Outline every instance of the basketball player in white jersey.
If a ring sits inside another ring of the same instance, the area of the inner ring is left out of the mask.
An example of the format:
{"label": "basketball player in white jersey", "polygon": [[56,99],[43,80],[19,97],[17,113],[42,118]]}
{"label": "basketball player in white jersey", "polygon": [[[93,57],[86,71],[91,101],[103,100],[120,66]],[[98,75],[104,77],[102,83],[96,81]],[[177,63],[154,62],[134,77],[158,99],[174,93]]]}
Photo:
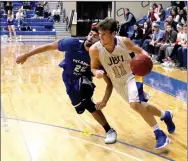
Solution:
{"label": "basketball player in white jersey", "polygon": [[[160,128],[156,121],[154,116],[158,116],[166,123],[167,127],[169,133],[173,133],[175,130],[175,126],[172,120],[172,111],[163,111],[158,109],[154,106],[147,103],[148,99],[148,95],[143,91],[143,81],[133,74],[130,68],[131,57],[130,57],[129,53],[133,52],[136,54],[143,54],[148,55],[147,52],[142,49],[136,45],[132,43],[129,38],[124,37],[116,36],[117,26],[116,21],[110,18],[106,18],[105,20],[101,21],[98,25],[99,34],[100,40],[92,46],[89,50],[90,55],[91,59],[91,69],[94,75],[98,78],[107,77],[105,73],[106,72],[108,76],[107,84],[112,82],[113,86],[123,99],[129,103],[132,109],[139,113],[148,124],[153,130],[156,137],[156,144],[155,149],[159,149],[164,147],[169,144],[170,140],[166,135]],[[100,70],[102,66],[105,70]],[[101,109],[100,105],[97,109]]]}

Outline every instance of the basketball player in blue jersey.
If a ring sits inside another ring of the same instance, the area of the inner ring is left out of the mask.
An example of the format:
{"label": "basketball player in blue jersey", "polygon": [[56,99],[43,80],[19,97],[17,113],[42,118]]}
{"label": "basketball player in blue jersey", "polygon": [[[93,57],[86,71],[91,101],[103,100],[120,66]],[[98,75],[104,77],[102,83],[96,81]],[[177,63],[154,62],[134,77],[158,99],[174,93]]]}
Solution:
{"label": "basketball player in blue jersey", "polygon": [[65,52],[65,57],[63,61],[58,65],[65,70],[62,72],[62,78],[66,87],[66,91],[75,109],[78,114],[82,114],[86,110],[88,110],[99,124],[101,124],[106,132],[105,143],[110,144],[116,142],[117,134],[115,130],[111,128],[101,110],[96,110],[97,108],[101,108],[105,106],[111,94],[112,90],[112,84],[108,82],[108,87],[102,100],[102,101],[95,104],[93,103],[92,98],[95,86],[92,82],[92,74],[90,68],[90,58],[88,50],[90,46],[99,40],[98,32],[97,28],[92,28],[86,40],[81,40],[77,38],[70,38],[64,39],[51,43],[38,47],[16,58],[16,62],[19,64],[23,64],[30,56],[51,50],[56,50],[56,49],[60,51]]}
{"label": "basketball player in blue jersey", "polygon": [[[98,27],[100,41],[97,42],[90,47],[89,52],[91,59],[91,70],[96,78],[102,78],[106,72],[108,76],[105,80],[110,79],[113,85],[113,86],[123,99],[129,103],[132,109],[139,113],[148,124],[153,130],[156,137],[157,142],[155,148],[158,149],[162,148],[169,144],[170,140],[166,135],[160,128],[155,119],[154,116],[158,116],[166,123],[167,127],[169,133],[173,133],[175,130],[175,126],[172,120],[172,111],[163,111],[158,109],[154,106],[147,103],[149,98],[147,94],[143,90],[143,81],[141,77],[140,78],[134,75],[131,70],[130,67],[131,58],[129,53],[133,52],[136,54],[143,54],[148,55],[145,51],[138,46],[134,44],[128,38],[124,37],[116,36],[117,26],[116,21],[107,17],[104,21],[99,22]],[[105,71],[101,70],[101,65]]]}

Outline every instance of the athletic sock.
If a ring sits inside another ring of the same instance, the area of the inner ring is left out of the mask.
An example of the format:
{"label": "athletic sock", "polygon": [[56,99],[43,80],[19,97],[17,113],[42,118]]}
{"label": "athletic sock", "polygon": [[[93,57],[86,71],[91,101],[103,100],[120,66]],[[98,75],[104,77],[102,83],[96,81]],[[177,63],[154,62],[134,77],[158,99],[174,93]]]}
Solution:
{"label": "athletic sock", "polygon": [[103,127],[106,133],[111,129],[110,125],[107,123],[103,126]]}
{"label": "athletic sock", "polygon": [[160,130],[160,128],[158,124],[157,124],[152,127],[153,131]]}
{"label": "athletic sock", "polygon": [[159,118],[163,119],[165,115],[165,111],[161,110],[161,117]]}

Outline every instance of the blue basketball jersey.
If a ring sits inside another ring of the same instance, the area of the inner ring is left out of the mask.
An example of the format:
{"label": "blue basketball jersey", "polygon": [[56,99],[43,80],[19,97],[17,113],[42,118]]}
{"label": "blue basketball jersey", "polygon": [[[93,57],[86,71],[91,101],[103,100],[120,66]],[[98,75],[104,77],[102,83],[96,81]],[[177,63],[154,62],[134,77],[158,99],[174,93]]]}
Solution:
{"label": "blue basketball jersey", "polygon": [[92,74],[90,68],[90,59],[89,52],[85,50],[84,45],[84,41],[86,40],[81,40],[77,38],[66,38],[68,39],[59,40],[58,43],[58,50],[61,51],[65,52],[65,57],[63,61],[58,65],[65,70],[63,72],[63,77],[66,78],[76,79],[82,76],[85,76],[89,78],[93,75]]}

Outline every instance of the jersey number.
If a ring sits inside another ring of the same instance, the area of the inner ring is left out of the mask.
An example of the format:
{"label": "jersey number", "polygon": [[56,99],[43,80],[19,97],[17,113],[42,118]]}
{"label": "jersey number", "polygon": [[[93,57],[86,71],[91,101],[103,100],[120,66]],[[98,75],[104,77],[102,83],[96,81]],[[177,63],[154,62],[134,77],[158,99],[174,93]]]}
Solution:
{"label": "jersey number", "polygon": [[75,69],[73,70],[79,73],[80,72],[85,72],[86,70],[85,71],[86,67],[80,65],[76,65]]}
{"label": "jersey number", "polygon": [[125,69],[124,68],[123,64],[122,63],[118,66],[115,66],[112,68],[114,72],[116,78],[119,78],[127,73]]}

